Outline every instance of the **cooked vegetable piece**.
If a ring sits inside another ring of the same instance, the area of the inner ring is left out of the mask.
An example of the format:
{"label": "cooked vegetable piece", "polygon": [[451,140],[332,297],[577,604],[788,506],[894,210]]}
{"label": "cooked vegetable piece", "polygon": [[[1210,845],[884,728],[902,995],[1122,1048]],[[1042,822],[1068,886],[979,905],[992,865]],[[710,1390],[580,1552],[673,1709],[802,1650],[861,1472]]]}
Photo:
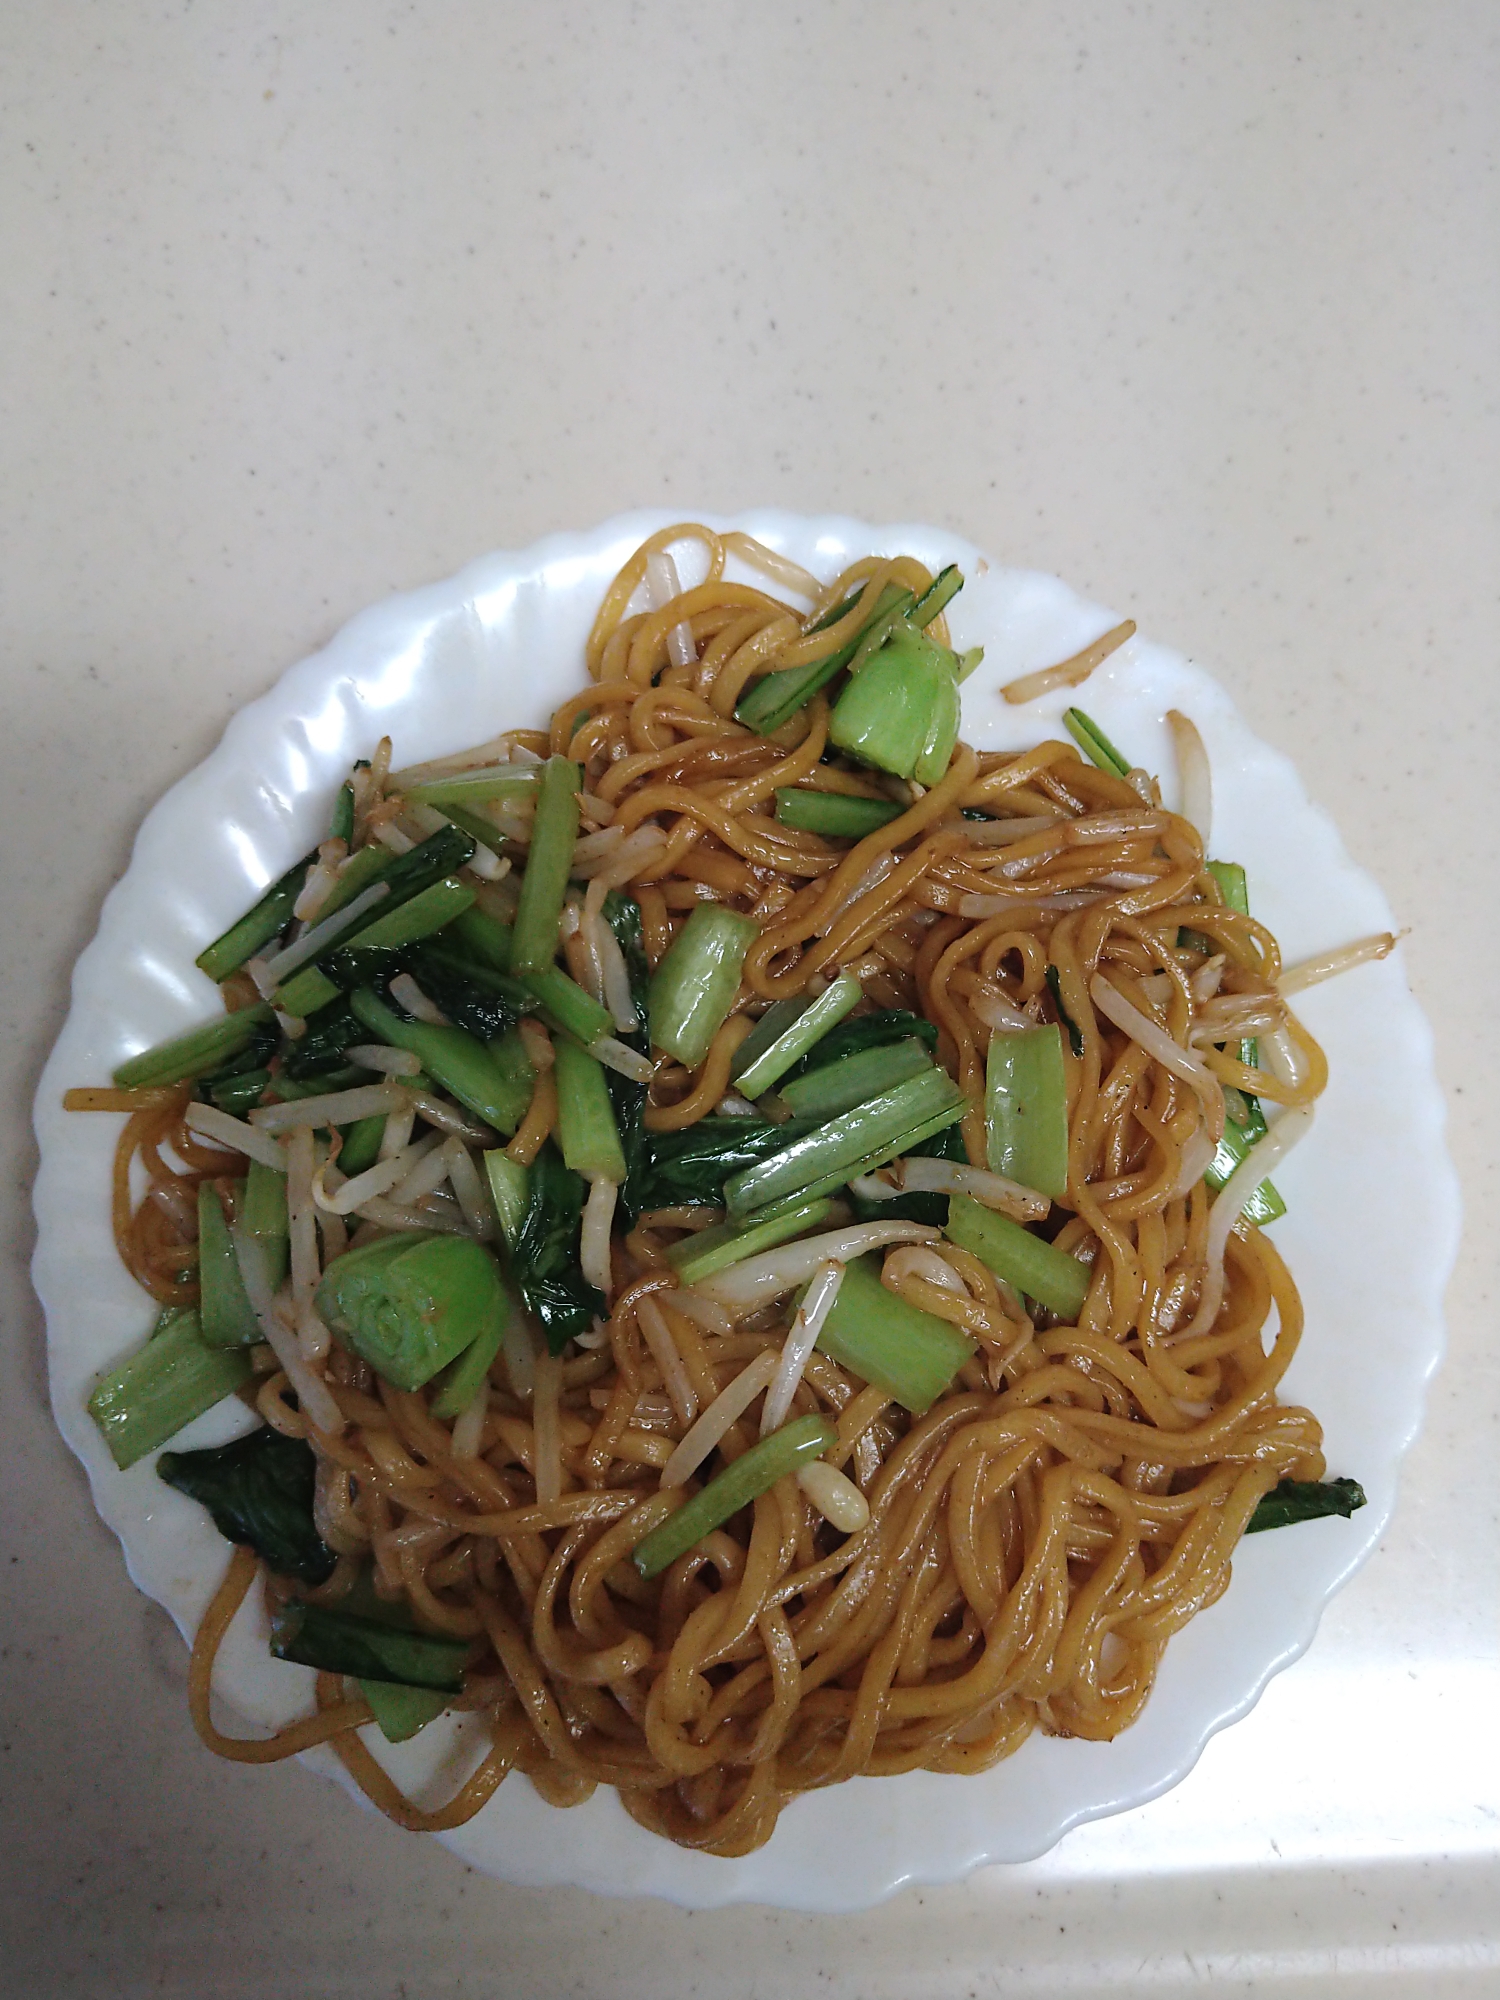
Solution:
{"label": "cooked vegetable piece", "polygon": [[524,975],[542,972],[552,966],[559,944],[560,922],[578,829],[581,773],[578,765],[555,755],[541,767],[531,839],[510,948],[512,969]]}
{"label": "cooked vegetable piece", "polygon": [[957,739],[960,707],[954,654],[919,633],[901,625],[852,677],[834,707],[829,724],[830,741],[852,757],[901,777],[932,785],[945,773]]}
{"label": "cooked vegetable piece", "polygon": [[474,889],[453,876],[446,876],[431,884],[395,909],[383,907],[377,918],[352,941],[350,947],[362,950],[399,949],[439,931],[474,903]]}
{"label": "cooked vegetable piece", "polygon": [[1064,712],[1063,722],[1084,753],[1097,767],[1123,779],[1128,776],[1131,766],[1104,733],[1097,723],[1079,708],[1071,707]]}
{"label": "cooked vegetable piece", "polygon": [[112,1080],[117,1087],[130,1089],[168,1086],[210,1073],[260,1039],[264,1026],[273,1019],[270,1007],[262,1002],[223,1016],[163,1042],[125,1061],[114,1070]]}
{"label": "cooked vegetable piece", "polygon": [[765,1012],[737,1050],[730,1072],[736,1089],[745,1098],[757,1098],[791,1069],[860,1002],[860,984],[851,972],[843,972],[812,999],[780,1000]]}
{"label": "cooked vegetable piece", "polygon": [[978,1256],[996,1275],[1059,1315],[1066,1323],[1075,1323],[1087,1296],[1092,1269],[1018,1223],[966,1196],[950,1196],[946,1234],[956,1244]]}
{"label": "cooked vegetable piece", "polygon": [[[853,636],[819,661],[766,674],[754,684],[736,707],[736,719],[746,727],[763,734],[772,734],[781,727],[852,661],[872,629],[882,619],[899,614],[911,601],[911,594],[895,585],[886,585],[870,617]],[[849,613],[852,598],[833,608],[809,628],[812,633],[824,629]]]}
{"label": "cooked vegetable piece", "polygon": [[776,1013],[772,1008],[742,1045],[740,1055],[751,1049],[749,1060],[735,1062],[731,1072],[741,1095],[753,1100],[777,1082],[857,1004],[862,996],[859,982],[849,973],[842,973],[786,1023],[778,1026],[755,1047],[760,1030]]}
{"label": "cooked vegetable piece", "polygon": [[802,787],[787,787],[776,790],[775,817],[781,825],[834,838],[859,839],[901,815],[907,808],[894,802]]}
{"label": "cooked vegetable piece", "polygon": [[342,1144],[338,1159],[339,1169],[348,1179],[375,1164],[386,1127],[386,1114],[375,1114],[340,1128]]}
{"label": "cooked vegetable piece", "polygon": [[[572,1035],[585,1047],[615,1031],[610,1012],[558,967],[550,964],[541,971],[523,976],[512,974],[513,986],[530,999],[551,1023]],[[445,936],[445,947],[451,938],[458,949],[496,972],[511,973],[512,933],[507,926],[480,909],[471,909],[459,917]],[[536,1011],[528,1005],[523,1011]]]}
{"label": "cooked vegetable piece", "polygon": [[915,1038],[930,1050],[935,1049],[938,1038],[938,1025],[904,1009],[885,1009],[845,1020],[830,1031],[787,1075],[796,1078],[863,1050]]}
{"label": "cooked vegetable piece", "polygon": [[453,1694],[462,1693],[462,1675],[471,1647],[468,1641],[405,1630],[292,1598],[278,1608],[271,1622],[270,1650],[276,1658],[333,1673]]}
{"label": "cooked vegetable piece", "polygon": [[635,1548],[632,1559],[642,1578],[653,1578],[780,1479],[829,1449],[837,1437],[834,1425],[821,1415],[810,1415],[796,1419],[749,1448],[647,1535]]}
{"label": "cooked vegetable piece", "polygon": [[161,1455],[156,1469],[165,1482],[205,1505],[225,1539],[252,1549],[272,1571],[315,1587],[329,1578],[338,1558],[317,1533],[313,1517],[316,1460],[310,1445],[264,1426],[220,1447]]}
{"label": "cooked vegetable piece", "polygon": [[287,1205],[286,1175],[260,1161],[250,1160],[248,1167],[239,1221],[243,1233],[262,1240],[267,1280],[275,1289],[285,1277],[289,1259],[289,1227]]}
{"label": "cooked vegetable piece", "polygon": [[1354,1479],[1344,1477],[1322,1482],[1306,1482],[1284,1479],[1259,1501],[1245,1529],[1247,1534],[1283,1527],[1307,1520],[1333,1515],[1348,1518],[1367,1503],[1363,1489]]}
{"label": "cooked vegetable piece", "polygon": [[875,1046],[816,1067],[783,1085],[778,1095],[796,1117],[823,1121],[866,1103],[872,1098],[936,1067],[922,1042],[912,1039]]}
{"label": "cooked vegetable piece", "polygon": [[824,1222],[832,1210],[832,1203],[823,1198],[788,1208],[780,1214],[747,1228],[728,1222],[706,1228],[680,1240],[667,1248],[666,1257],[684,1286],[693,1286],[712,1273],[728,1268],[750,1256],[787,1242]]}
{"label": "cooked vegetable piece", "polygon": [[1058,1200],[1067,1193],[1068,1135],[1066,1089],[1060,1029],[1049,1025],[1020,1031],[993,1033],[988,1047],[986,1102],[987,1162],[991,1170]]}
{"label": "cooked vegetable piece", "polygon": [[347,843],[353,838],[354,822],[354,793],[352,783],[347,780],[340,788],[336,796],[330,820],[329,835],[330,839],[342,839]]}
{"label": "cooked vegetable piece", "polygon": [[[204,1178],[198,1186],[198,1268],[200,1288],[199,1321],[203,1340],[212,1347],[225,1348],[249,1346],[265,1338],[247,1295],[218,1188],[212,1180]],[[237,1184],[242,1203],[244,1183]]]}
{"label": "cooked vegetable piece", "polygon": [[605,1310],[605,1297],[582,1277],[579,1265],[581,1216],[587,1189],[581,1176],[568,1168],[550,1139],[544,1144],[528,1170],[527,1208],[511,1250],[510,1268],[526,1306],[543,1326],[551,1352],[558,1354],[574,1334],[586,1331]]}
{"label": "cooked vegetable piece", "polygon": [[967,1100],[943,1070],[929,1068],[835,1120],[791,1141],[771,1157],[741,1171],[725,1184],[724,1193],[731,1217],[740,1217],[798,1194],[811,1198],[845,1184],[848,1178],[882,1164],[922,1138],[961,1117]]}
{"label": "cooked vegetable piece", "polygon": [[884,1389],[915,1415],[922,1415],[946,1389],[961,1366],[975,1352],[975,1343],[958,1329],[884,1288],[880,1274],[882,1258],[879,1253],[859,1258],[847,1266],[835,1302],[818,1336],[817,1346],[841,1366]]}
{"label": "cooked vegetable piece", "polygon": [[335,1260],[324,1274],[316,1294],[317,1310],[336,1337],[400,1390],[414,1391],[486,1333],[505,1310],[494,1259],[472,1238],[411,1232],[379,1239]]}
{"label": "cooked vegetable piece", "polygon": [[293,909],[311,867],[317,858],[315,850],[298,861],[271,885],[255,905],[199,954],[195,962],[215,982],[222,982],[283,931],[292,919]]}
{"label": "cooked vegetable piece", "polygon": [[[1264,1121],[1261,1117],[1258,1130],[1255,1123],[1242,1127],[1228,1120],[1214,1157],[1203,1177],[1210,1187],[1216,1190],[1222,1187],[1234,1170],[1264,1133]],[[1244,1218],[1261,1225],[1275,1221],[1286,1214],[1286,1203],[1269,1179],[1260,1184],[1243,1211]]]}
{"label": "cooked vegetable piece", "polygon": [[1060,972],[1056,966],[1049,963],[1045,969],[1044,978],[1061,1026],[1067,1034],[1071,1051],[1075,1057],[1081,1057],[1084,1050],[1084,1036],[1067,1009],[1062,996]]}
{"label": "cooked vegetable piece", "polygon": [[419,946],[407,956],[409,968],[419,987],[450,1021],[489,1045],[515,1028],[521,1018],[535,1009],[532,999],[524,984],[486,963],[479,962],[449,943],[449,932]]}
{"label": "cooked vegetable piece", "polygon": [[536,793],[539,767],[508,764],[442,775],[405,787],[405,797],[446,811],[450,805],[471,806],[501,799],[516,803],[530,800]]}
{"label": "cooked vegetable piece", "polygon": [[737,993],[745,954],[759,932],[754,921],[719,904],[696,905],[652,976],[649,999],[651,1041],[690,1069],[698,1068],[728,1015]]}
{"label": "cooked vegetable piece", "polygon": [[[863,1221],[911,1220],[942,1228],[947,1220],[948,1195],[936,1192],[910,1191],[888,1200],[865,1200],[852,1185],[846,1193],[857,1219]],[[951,1124],[928,1139],[905,1149],[905,1158],[926,1157],[951,1160],[959,1164],[968,1164],[961,1124]]]}
{"label": "cooked vegetable piece", "polygon": [[483,1154],[486,1173],[504,1240],[508,1248],[513,1249],[524,1220],[529,1200],[528,1171],[525,1165],[510,1159],[502,1150],[489,1150]]}
{"label": "cooked vegetable piece", "polygon": [[357,990],[350,1001],[356,1015],[378,1040],[416,1053],[426,1073],[467,1108],[507,1137],[516,1131],[530,1103],[530,1090],[502,1068],[486,1047],[462,1029],[413,1021],[398,1015],[368,987]]}
{"label": "cooked vegetable piece", "polygon": [[602,1178],[618,1185],[625,1180],[626,1168],[603,1066],[594,1057],[563,1036],[555,1042],[555,1077],[558,1099],[558,1138],[566,1166],[589,1179]]}
{"label": "cooked vegetable piece", "polygon": [[251,1363],[243,1349],[213,1349],[203,1340],[196,1309],[168,1308],[159,1316],[147,1345],[102,1378],[86,1405],[120,1470],[129,1468],[250,1379]]}
{"label": "cooked vegetable piece", "polygon": [[446,1692],[376,1679],[360,1678],[359,1686],[384,1737],[392,1743],[406,1742],[449,1706],[449,1697]]}
{"label": "cooked vegetable piece", "polygon": [[678,1132],[642,1133],[622,1198],[632,1216],[651,1209],[693,1204],[723,1206],[726,1181],[734,1174],[784,1148],[791,1139],[810,1128],[803,1122],[778,1125],[750,1118],[711,1115]]}
{"label": "cooked vegetable piece", "polygon": [[430,1406],[433,1415],[444,1420],[456,1418],[473,1400],[486,1378],[503,1340],[510,1308],[503,1286],[496,1286],[494,1311],[485,1327],[466,1350],[450,1366]]}

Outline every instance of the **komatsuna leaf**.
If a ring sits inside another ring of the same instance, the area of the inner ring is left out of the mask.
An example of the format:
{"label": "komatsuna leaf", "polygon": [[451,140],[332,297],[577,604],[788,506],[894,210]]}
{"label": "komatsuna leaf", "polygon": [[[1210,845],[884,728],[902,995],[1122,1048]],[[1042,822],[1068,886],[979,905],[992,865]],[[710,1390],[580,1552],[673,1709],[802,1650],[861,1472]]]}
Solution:
{"label": "komatsuna leaf", "polygon": [[252,1548],[273,1572],[316,1586],[330,1576],[338,1557],[319,1537],[312,1517],[316,1464],[312,1447],[265,1426],[221,1447],[161,1454],[156,1470],[167,1483],[206,1506],[225,1539]]}

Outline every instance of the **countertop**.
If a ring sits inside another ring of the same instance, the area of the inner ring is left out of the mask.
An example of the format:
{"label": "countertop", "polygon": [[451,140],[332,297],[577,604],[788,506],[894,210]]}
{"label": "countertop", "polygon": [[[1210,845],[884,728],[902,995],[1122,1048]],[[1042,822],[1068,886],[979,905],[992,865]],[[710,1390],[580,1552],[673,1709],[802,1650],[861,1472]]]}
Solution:
{"label": "countertop", "polygon": [[[3,933],[5,1451],[0,1454],[0,1983],[8,1995],[896,1995],[1489,1995],[1500,1991],[1500,1636],[1497,1631],[1496,1072],[1485,1023],[1500,976],[1493,853],[1500,721],[1495,104],[1500,98],[1500,16],[1486,4],[1090,4],[538,7],[503,4],[21,5],[0,16],[0,234],[8,304],[0,330],[0,783],[6,803]],[[1408,926],[1411,980],[1432,1021],[1470,1226],[1449,1298],[1449,1348],[1382,1547],[1326,1615],[1315,1645],[1168,1797],[1070,1835],[1049,1857],[847,1918],[717,1913],[504,1888],[362,1813],[309,1772],[220,1766],[187,1728],[181,1642],[133,1587],[46,1410],[42,1315],[29,1286],[30,1101],[81,950],[147,805],[205,754],[234,710],[366,604],[497,549],[638,505],[728,509],[763,503],[950,524],[1009,564],[1053,571],[1215,671],[1257,732],[1288,753]]]}

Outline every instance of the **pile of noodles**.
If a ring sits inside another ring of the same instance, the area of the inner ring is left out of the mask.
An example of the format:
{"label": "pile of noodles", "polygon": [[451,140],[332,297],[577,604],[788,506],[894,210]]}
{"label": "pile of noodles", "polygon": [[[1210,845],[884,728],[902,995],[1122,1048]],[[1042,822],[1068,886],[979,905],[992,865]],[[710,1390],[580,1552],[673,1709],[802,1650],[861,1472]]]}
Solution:
{"label": "pile of noodles", "polygon": [[[792,1311],[787,1298],[745,1319],[679,1287],[663,1250],[716,1210],[659,1211],[614,1238],[608,1327],[555,1360],[523,1337],[496,1362],[482,1425],[464,1438],[336,1345],[318,1366],[343,1423],[315,1430],[268,1347],[252,1397],[262,1417],[318,1454],[317,1525],[342,1560],[314,1598],[336,1600],[362,1563],[429,1628],[475,1642],[461,1707],[486,1718],[488,1753],[454,1799],[432,1812],[404,1800],[356,1732],[371,1714],[351,1683],[320,1674],[315,1715],[266,1741],[226,1738],[209,1718],[213,1654],[259,1565],[239,1549],[194,1647],[191,1705],[200,1734],[221,1755],[266,1762],[326,1739],[375,1803],[407,1828],[449,1829],[474,1814],[513,1766],[559,1806],[613,1784],[633,1818],[674,1841],[723,1856],[755,1849],[797,1793],[859,1774],[981,1771],[1042,1732],[1111,1739],[1140,1713],[1168,1638],[1227,1587],[1232,1552],[1257,1502],[1280,1478],[1322,1476],[1319,1424],[1276,1396],[1303,1324],[1297,1292],[1273,1244],[1242,1221],[1211,1269],[1206,1162],[1225,1084],[1295,1107],[1322,1089],[1324,1061],[1278,996],[1279,948],[1264,926],[1225,907],[1192,824],[1165,809],[1145,774],[1108,775],[1056,740],[1017,755],[959,747],[930,791],[824,761],[829,713],[821,695],[773,739],[748,733],[732,712],[754,678],[836,648],[867,616],[858,607],[817,635],[808,626],[862,583],[870,606],[890,580],[920,593],[930,574],[910,558],[861,560],[826,587],[749,540],[692,526],[667,529],[634,554],[608,592],[587,647],[588,681],[541,732],[515,731],[444,768],[563,753],[582,764],[585,824],[564,956],[575,978],[604,993],[596,914],[610,886],[638,899],[653,964],[699,900],[718,899],[758,921],[736,1007],[697,1072],[657,1062],[647,1124],[681,1128],[725,1097],[734,1049],[765,1006],[847,967],[872,1006],[916,1009],[940,1028],[939,1059],[970,1097],[964,1144],[982,1167],[985,1047],[998,1022],[1072,1020],[1082,1053],[1066,1052],[1070,1175],[1054,1241],[1093,1264],[1078,1325],[1036,1317],[974,1257],[945,1242],[887,1253],[884,1283],[973,1336],[976,1356],[921,1419],[814,1352],[789,1415],[821,1410],[838,1420],[836,1460],[869,1498],[869,1525],[841,1535],[788,1477],[648,1584],[627,1557],[671,1505],[658,1473],[690,1423],[763,1349],[780,1349]],[[145,1099],[121,1142],[115,1201],[122,1255],[158,1299],[191,1301],[193,1184],[236,1167],[183,1126],[186,1088]],[[903,801],[903,815],[852,846],[777,824],[774,791],[797,783]],[[407,810],[385,752],[362,778],[356,845]],[[511,1155],[533,1158],[556,1113],[546,1069]],[[680,590],[668,551],[690,540],[706,580]],[[1256,1034],[1269,1066],[1248,1071],[1221,1045]],[[723,1441],[731,1458],[758,1435],[758,1399]],[[1095,1004],[1099,975],[1124,1002],[1128,1031]],[[766,589],[724,579],[729,553],[766,578]],[[324,1260],[344,1247],[343,1225],[321,1217]],[[151,1191],[131,1203],[134,1157],[146,1161]],[[1207,955],[1177,948],[1182,928],[1211,942]],[[505,881],[481,891],[505,914]]]}

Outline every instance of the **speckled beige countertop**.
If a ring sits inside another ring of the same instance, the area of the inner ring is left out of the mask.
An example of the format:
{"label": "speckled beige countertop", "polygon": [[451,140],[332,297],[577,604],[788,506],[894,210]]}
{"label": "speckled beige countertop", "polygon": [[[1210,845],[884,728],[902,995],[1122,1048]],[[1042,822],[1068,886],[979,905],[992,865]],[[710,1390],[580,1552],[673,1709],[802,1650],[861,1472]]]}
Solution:
{"label": "speckled beige countertop", "polygon": [[9,1996],[967,1995],[1492,1995],[1500,1991],[1500,1752],[1494,1231],[1472,1229],[1451,1294],[1449,1350],[1386,1542],[1328,1614],[1314,1648],[1166,1799],[1072,1834],[1050,1857],[844,1919],[675,1909],[500,1887],[362,1813],[306,1771],[227,1768],[202,1754],[185,1723],[183,1649],[161,1612],[135,1593],[46,1412],[41,1315],[28,1285],[29,1102],[81,948],[147,804],[206,752],[235,708],[371,600],[630,505],[781,506],[950,523],[1005,562],[1054,571],[1214,669],[1258,732],[1289,753],[1412,930],[1412,979],[1431,1015],[1471,1217],[1492,1212],[1500,1106],[1487,1017],[1497,987],[1495,841],[1499,720],[1496,116],[1500,14],[1480,0],[1281,4],[631,5],[152,4],[20,0],[0,13],[0,381],[3,871],[5,1441],[0,1457],[0,1990]]}

